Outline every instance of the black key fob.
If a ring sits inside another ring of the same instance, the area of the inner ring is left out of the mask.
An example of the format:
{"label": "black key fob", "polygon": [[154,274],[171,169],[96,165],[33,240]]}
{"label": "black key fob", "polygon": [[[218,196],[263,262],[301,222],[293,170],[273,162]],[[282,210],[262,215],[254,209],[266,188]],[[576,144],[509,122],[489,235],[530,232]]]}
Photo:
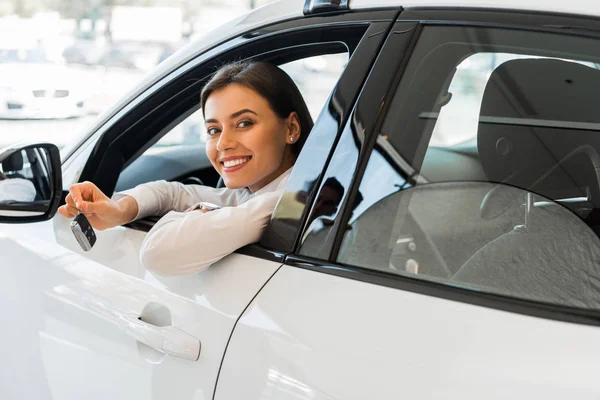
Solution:
{"label": "black key fob", "polygon": [[85,215],[80,213],[74,217],[70,224],[71,229],[77,241],[83,250],[87,251],[91,250],[96,241],[96,236],[94,231],[91,225]]}

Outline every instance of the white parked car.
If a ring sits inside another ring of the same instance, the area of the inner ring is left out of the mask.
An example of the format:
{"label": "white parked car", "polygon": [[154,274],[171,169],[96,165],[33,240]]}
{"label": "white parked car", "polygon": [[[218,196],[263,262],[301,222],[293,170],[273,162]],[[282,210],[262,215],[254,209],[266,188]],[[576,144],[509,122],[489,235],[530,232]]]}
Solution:
{"label": "white parked car", "polygon": [[0,119],[43,119],[70,118],[84,116],[87,112],[85,106],[86,94],[81,81],[77,77],[77,73],[61,63],[47,57],[43,49],[35,47],[28,48],[0,48]]}
{"label": "white parked car", "polygon": [[[19,174],[36,185],[36,200],[0,202],[0,298],[2,354],[0,389],[2,399],[320,399],[597,399],[600,395],[600,239],[600,117],[597,92],[600,87],[600,5],[584,0],[557,3],[538,0],[423,0],[283,1],[255,10],[172,55],[61,154],[50,144],[18,146],[1,153],[2,171],[8,179]],[[161,147],[190,118],[197,122],[200,89],[220,64],[239,59],[267,60],[288,69],[314,74],[300,87],[313,110],[319,103],[321,111],[292,172],[285,191],[261,242],[241,249],[194,276],[162,277],[148,272],[138,263],[139,247],[146,233],[159,216],[100,232],[91,252],[82,251],[70,231],[69,220],[55,214],[70,185],[89,179],[107,194],[158,178],[218,185],[218,176],[204,157],[201,141]],[[294,64],[318,55],[329,67],[312,71]]]}

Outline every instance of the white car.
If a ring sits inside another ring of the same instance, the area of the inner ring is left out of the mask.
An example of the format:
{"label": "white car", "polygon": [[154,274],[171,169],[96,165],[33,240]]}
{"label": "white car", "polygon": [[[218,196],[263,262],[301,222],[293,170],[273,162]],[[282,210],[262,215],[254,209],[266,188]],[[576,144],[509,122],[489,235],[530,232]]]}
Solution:
{"label": "white car", "polygon": [[[175,53],[60,154],[51,144],[20,145],[0,153],[3,174],[31,180],[39,193],[33,203],[15,200],[0,203],[0,302],[2,353],[0,391],[2,399],[203,399],[226,400],[253,399],[598,399],[600,391],[600,243],[600,114],[598,110],[600,5],[583,0],[558,3],[539,0],[417,0],[289,1],[261,7]],[[55,214],[71,184],[91,180],[107,194],[159,178],[218,185],[218,177],[204,156],[202,142],[159,147],[179,125],[198,118],[198,98],[203,84],[223,62],[248,58],[270,61],[291,70],[312,74],[301,88],[312,110],[320,102],[320,112],[261,242],[232,253],[199,275],[166,278],[146,271],[138,262],[140,244],[158,216],[97,233],[97,242],[89,252],[82,251],[70,229],[70,220]],[[323,57],[329,66],[313,72],[303,67],[305,58]]]}
{"label": "white car", "polygon": [[10,48],[0,48],[0,119],[51,119],[80,117],[87,114],[85,103],[87,95],[82,88],[82,81],[77,79],[77,72],[54,60],[49,59],[41,48]]}

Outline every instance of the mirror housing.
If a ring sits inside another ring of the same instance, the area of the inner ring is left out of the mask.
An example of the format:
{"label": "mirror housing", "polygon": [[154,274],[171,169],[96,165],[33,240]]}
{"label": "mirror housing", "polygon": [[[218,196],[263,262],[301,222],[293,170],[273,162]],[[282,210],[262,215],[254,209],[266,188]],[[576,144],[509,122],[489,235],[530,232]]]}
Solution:
{"label": "mirror housing", "polygon": [[62,194],[62,173],[59,148],[55,145],[50,143],[22,143],[0,150],[0,223],[24,223],[44,221],[51,219],[56,213],[60,203]]}

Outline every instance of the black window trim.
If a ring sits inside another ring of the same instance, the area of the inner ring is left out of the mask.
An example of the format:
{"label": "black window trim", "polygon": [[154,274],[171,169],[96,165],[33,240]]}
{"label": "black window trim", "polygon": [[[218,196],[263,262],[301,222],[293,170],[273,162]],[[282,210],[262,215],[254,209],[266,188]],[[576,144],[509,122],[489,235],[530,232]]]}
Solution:
{"label": "black window trim", "polygon": [[[351,117],[351,129],[355,137],[359,136],[358,132],[362,129],[363,137],[356,164],[353,178],[345,198],[340,206],[341,210],[335,219],[333,227],[335,234],[334,243],[328,244],[329,260],[334,260],[342,243],[346,223],[350,218],[362,177],[368,164],[369,159],[397,86],[411,57],[413,50],[421,33],[421,25],[408,21],[396,21],[384,45],[361,93]],[[295,254],[298,254],[302,244],[299,236],[295,249]],[[306,232],[307,226],[303,226],[302,233]],[[372,100],[379,99],[378,103]],[[318,198],[318,192],[314,198]]]}
{"label": "black window trim", "polygon": [[[440,283],[429,280],[397,275],[361,267],[346,265],[335,261],[343,236],[343,223],[336,225],[336,244],[329,255],[329,260],[321,260],[301,255],[297,252],[284,256],[284,264],[293,267],[300,268],[363,282],[425,295],[508,312],[551,320],[594,326],[600,326],[600,310],[584,309],[472,290],[446,283]],[[502,10],[498,11],[463,9],[430,9],[410,8],[402,11],[397,21],[419,22],[419,34],[415,35],[414,40],[418,39],[421,28],[426,25],[465,26],[492,28],[506,28],[548,33],[556,33],[595,38],[600,38],[600,19],[530,12]],[[359,158],[357,171],[365,171],[370,155],[373,150],[378,132],[375,128],[372,132],[365,132],[366,156]],[[363,173],[359,173],[354,176],[349,195],[343,205],[342,221],[348,221],[350,212],[350,207],[358,190]],[[403,71],[399,70],[394,86],[389,87],[391,92],[395,91]],[[365,85],[365,89],[373,84],[370,76]]]}
{"label": "black window trim", "polygon": [[502,9],[494,10],[488,10],[472,8],[462,8],[458,9],[446,8],[433,8],[411,7],[403,10],[398,20],[407,21],[413,21],[428,25],[461,26],[513,29],[518,29],[524,31],[529,31],[564,34],[596,38],[600,38],[600,18],[596,17],[519,10]]}
{"label": "black window trim", "polygon": [[[310,193],[301,216],[292,222],[295,229],[282,234],[288,222],[278,216],[279,207],[275,209],[273,216],[259,244],[268,249],[277,249],[281,252],[289,254],[298,248],[299,241],[306,227],[307,220],[317,198],[317,189],[336,149],[343,130],[352,115],[356,103],[364,84],[371,72],[385,40],[395,24],[391,22],[387,23],[378,22],[371,24],[358,47],[362,54],[353,56],[357,60],[351,60],[340,78],[336,87],[328,100],[327,112],[321,113],[303,149],[303,153],[319,153],[320,148],[327,148],[328,152],[319,162],[322,167],[317,174],[307,173],[302,170],[304,161],[302,153],[296,163],[296,167],[289,178],[282,199],[288,194],[293,196],[295,193],[294,186],[301,186],[308,181],[316,182],[314,190]],[[315,163],[311,156],[310,162]]]}

